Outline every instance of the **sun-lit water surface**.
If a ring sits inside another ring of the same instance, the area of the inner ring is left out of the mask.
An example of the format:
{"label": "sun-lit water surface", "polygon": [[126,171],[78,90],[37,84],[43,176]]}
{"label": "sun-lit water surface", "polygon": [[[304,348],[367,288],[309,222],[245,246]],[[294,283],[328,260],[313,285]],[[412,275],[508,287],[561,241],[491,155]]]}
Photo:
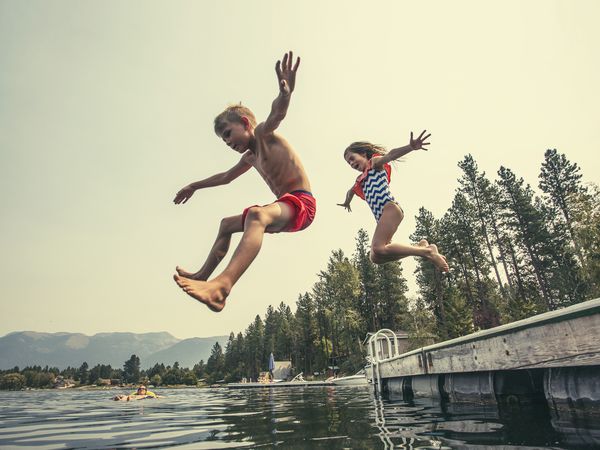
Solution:
{"label": "sun-lit water surface", "polygon": [[410,449],[474,449],[599,448],[592,432],[583,430],[584,438],[574,444],[573,438],[555,430],[547,416],[532,410],[502,418],[494,407],[486,406],[444,405],[432,400],[419,400],[409,403],[403,401],[377,400],[367,387],[307,387],[290,389],[286,388],[233,390],[223,388],[211,389],[173,389],[155,390],[164,397],[157,400],[115,402],[110,398],[121,391],[109,390],[53,390],[10,392],[0,392],[0,449],[98,449],[137,448],[219,449],[226,448],[371,449],[405,448]]}

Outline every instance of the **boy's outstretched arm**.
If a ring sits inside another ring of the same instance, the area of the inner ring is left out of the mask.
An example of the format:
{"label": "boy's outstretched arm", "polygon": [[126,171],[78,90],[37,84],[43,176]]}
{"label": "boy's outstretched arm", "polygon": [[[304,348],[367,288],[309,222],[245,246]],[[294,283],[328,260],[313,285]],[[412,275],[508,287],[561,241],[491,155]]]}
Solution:
{"label": "boy's outstretched arm", "polygon": [[279,94],[272,104],[272,108],[270,113],[263,125],[263,131],[265,134],[272,133],[279,125],[286,115],[292,93],[295,86],[296,73],[301,60],[298,56],[294,65],[292,68],[293,54],[291,51],[284,55],[282,62],[278,60],[275,67],[279,84]]}
{"label": "boy's outstretched arm", "polygon": [[196,190],[227,184],[249,170],[252,166],[252,155],[248,154],[244,154],[239,162],[230,169],[226,171],[196,182],[191,183],[183,188],[178,192],[173,200],[175,204],[186,203]]}
{"label": "boy's outstretched arm", "polygon": [[388,163],[397,159],[413,151],[422,149],[427,151],[426,145],[427,146],[431,144],[427,140],[431,135],[430,133],[426,134],[427,130],[423,130],[420,135],[416,138],[413,137],[413,132],[411,132],[410,138],[410,142],[408,145],[390,150],[388,153],[381,157],[373,159],[373,168],[380,170],[386,162]]}
{"label": "boy's outstretched arm", "polygon": [[347,191],[346,197],[344,203],[338,204],[336,205],[344,207],[348,212],[351,212],[351,209],[350,204],[355,194],[353,190],[353,188],[351,188],[351,189]]}

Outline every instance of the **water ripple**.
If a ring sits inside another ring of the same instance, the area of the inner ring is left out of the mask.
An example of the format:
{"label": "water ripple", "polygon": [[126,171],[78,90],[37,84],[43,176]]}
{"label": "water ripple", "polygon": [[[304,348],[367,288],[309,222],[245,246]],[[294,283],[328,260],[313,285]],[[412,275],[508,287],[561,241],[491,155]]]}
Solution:
{"label": "water ripple", "polygon": [[0,392],[0,449],[34,448],[39,450],[100,449],[150,449],[175,447],[179,449],[260,448],[326,449],[429,448],[500,449],[517,442],[526,450],[555,444],[556,436],[547,424],[530,423],[541,431],[533,437],[516,433],[513,426],[500,418],[496,411],[481,407],[463,408],[452,411],[430,400],[412,403],[376,400],[369,390],[346,387],[312,387],[291,389],[170,389],[158,390],[161,399],[126,402],[115,402],[110,399],[117,392],[105,390],[89,391],[81,390]]}

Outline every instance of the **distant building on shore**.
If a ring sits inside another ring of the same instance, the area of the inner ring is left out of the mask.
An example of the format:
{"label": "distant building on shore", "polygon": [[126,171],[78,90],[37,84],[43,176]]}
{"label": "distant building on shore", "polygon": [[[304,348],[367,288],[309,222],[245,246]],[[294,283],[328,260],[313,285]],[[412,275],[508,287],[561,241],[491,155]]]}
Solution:
{"label": "distant building on shore", "polygon": [[65,378],[64,377],[59,375],[55,379],[53,386],[54,389],[63,389],[70,388],[75,386],[75,382],[73,379]]}

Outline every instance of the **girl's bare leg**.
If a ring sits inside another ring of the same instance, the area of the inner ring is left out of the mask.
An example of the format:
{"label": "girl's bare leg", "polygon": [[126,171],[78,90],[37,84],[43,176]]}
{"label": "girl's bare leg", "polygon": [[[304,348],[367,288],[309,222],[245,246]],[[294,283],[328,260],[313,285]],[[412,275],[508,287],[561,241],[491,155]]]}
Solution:
{"label": "girl's bare leg", "polygon": [[427,241],[423,240],[417,245],[409,245],[390,242],[404,216],[400,207],[394,203],[390,202],[385,206],[381,217],[377,225],[373,238],[371,252],[371,260],[375,263],[380,264],[401,259],[408,256],[418,256],[426,258],[432,261],[441,271],[446,272],[449,270],[448,265],[444,257],[440,255],[435,245],[428,245]]}
{"label": "girl's bare leg", "polygon": [[203,266],[196,272],[189,272],[178,266],[176,268],[177,273],[183,277],[199,280],[206,281],[216,268],[220,262],[227,254],[230,245],[232,234],[243,231],[242,215],[238,215],[222,219],[216,239]]}
{"label": "girl's bare leg", "polygon": [[206,305],[213,311],[218,312],[224,308],[226,299],[234,285],[256,257],[260,250],[265,231],[279,231],[285,228],[293,216],[293,208],[285,203],[277,202],[263,207],[254,207],[249,210],[244,226],[244,233],[229,263],[222,273],[210,281],[195,280],[178,275],[174,275],[175,281],[187,294]]}

